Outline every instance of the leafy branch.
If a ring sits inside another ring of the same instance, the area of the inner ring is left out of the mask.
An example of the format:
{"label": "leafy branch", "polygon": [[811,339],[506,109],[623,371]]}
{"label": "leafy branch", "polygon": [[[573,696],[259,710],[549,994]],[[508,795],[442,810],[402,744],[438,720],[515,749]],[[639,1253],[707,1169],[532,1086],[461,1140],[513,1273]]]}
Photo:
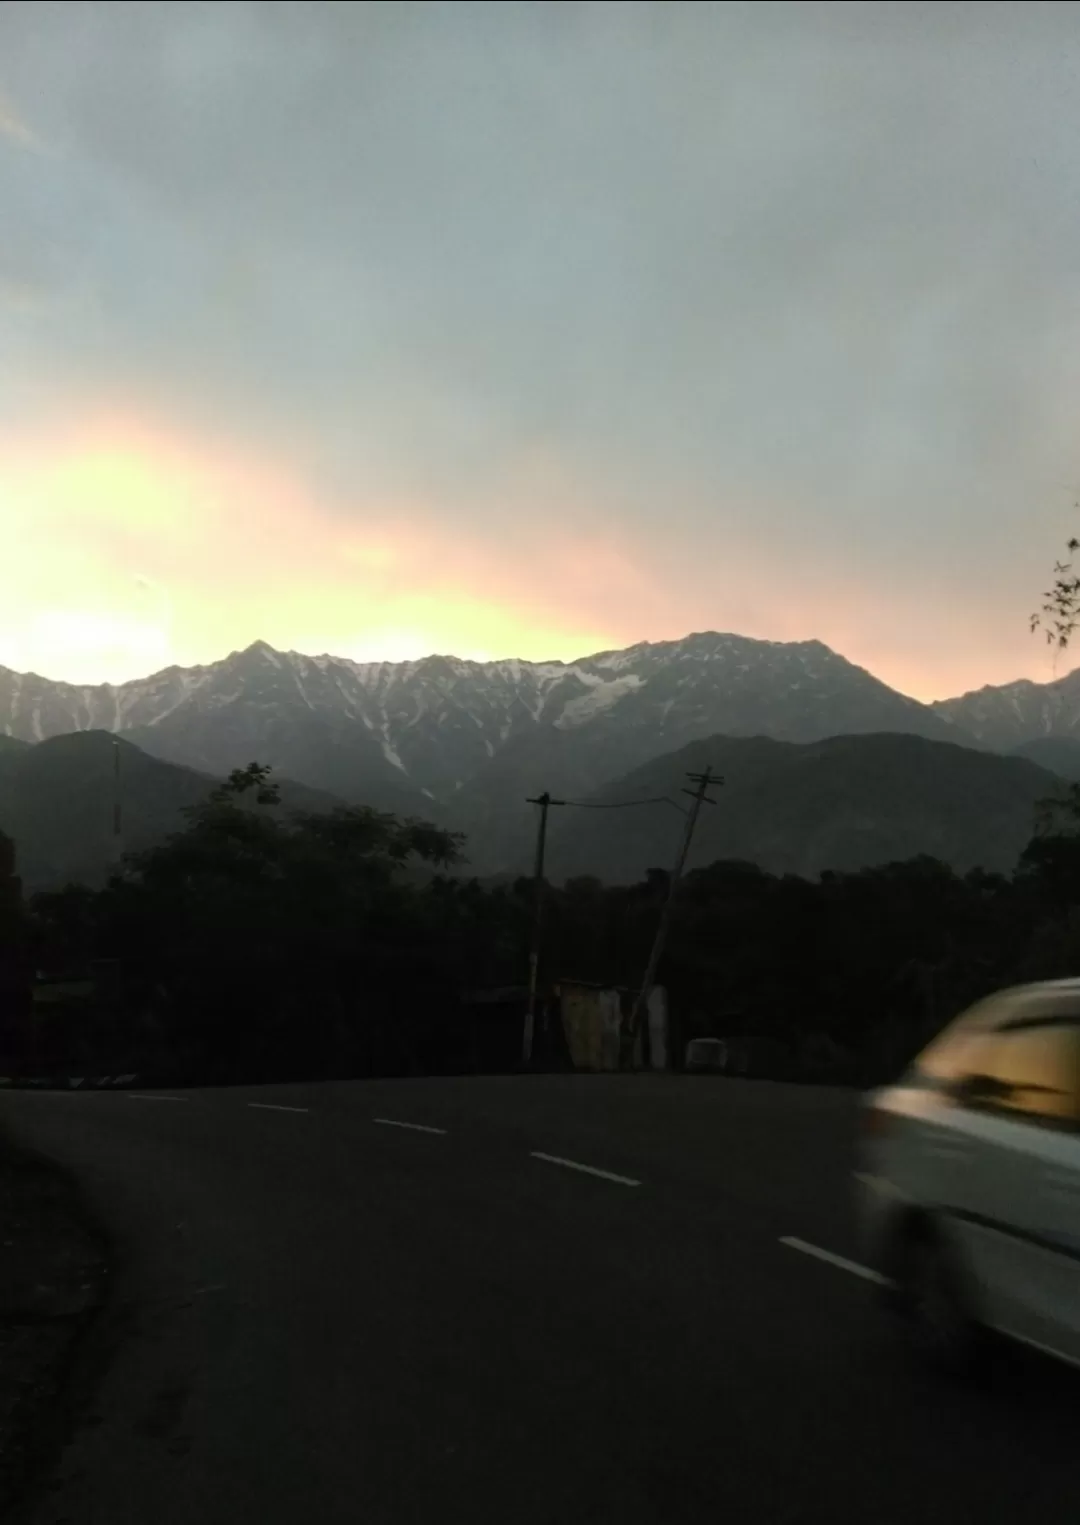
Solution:
{"label": "leafy branch", "polygon": [[1066,544],[1070,559],[1056,562],[1054,568],[1054,580],[1051,587],[1044,592],[1042,605],[1030,618],[1031,633],[1041,629],[1044,633],[1048,644],[1055,646],[1060,650],[1067,648],[1080,622],[1080,576],[1075,567],[1073,558],[1080,547],[1080,539],[1073,537]]}

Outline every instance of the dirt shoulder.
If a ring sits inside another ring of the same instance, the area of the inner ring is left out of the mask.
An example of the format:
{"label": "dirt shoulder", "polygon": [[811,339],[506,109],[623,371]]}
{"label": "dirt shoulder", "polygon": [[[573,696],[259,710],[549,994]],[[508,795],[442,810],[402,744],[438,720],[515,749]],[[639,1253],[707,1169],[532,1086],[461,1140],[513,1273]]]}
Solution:
{"label": "dirt shoulder", "polygon": [[48,1160],[16,1147],[0,1130],[0,1519],[55,1454],[63,1437],[62,1397],[82,1335],[103,1303],[108,1285],[108,1247],[85,1205],[75,1181]]}

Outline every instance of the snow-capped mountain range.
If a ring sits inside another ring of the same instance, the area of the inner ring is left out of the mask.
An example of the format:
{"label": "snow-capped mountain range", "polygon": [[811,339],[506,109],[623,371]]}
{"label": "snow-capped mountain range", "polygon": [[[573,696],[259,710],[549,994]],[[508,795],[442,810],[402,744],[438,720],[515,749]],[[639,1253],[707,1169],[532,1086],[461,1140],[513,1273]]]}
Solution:
{"label": "snow-capped mountain range", "polygon": [[709,733],[766,734],[800,742],[843,732],[898,730],[944,739],[954,728],[923,705],[900,695],[818,642],[782,643],[708,633],[593,655],[571,663],[507,660],[481,663],[440,656],[405,663],[359,663],[343,658],[276,651],[262,641],[209,666],[171,669],[121,685],[78,686],[0,669],[0,732],[32,742],[65,732],[101,729],[126,735],[152,754],[218,773],[258,757],[305,783],[357,799],[407,793],[445,802],[489,771],[495,759],[551,732],[573,736],[572,751],[600,748],[624,767]]}
{"label": "snow-capped mountain range", "polygon": [[427,816],[468,833],[470,858],[477,872],[527,860],[532,821],[523,800],[547,788],[564,799],[580,799],[653,760],[706,737],[764,737],[807,743],[845,734],[906,733],[976,748],[1014,751],[1052,736],[1080,738],[1080,672],[1054,685],[1017,684],[927,706],[907,698],[817,641],[782,643],[710,632],[596,654],[569,663],[508,660],[482,663],[441,656],[403,663],[360,663],[344,658],[277,651],[262,641],[205,667],[173,668],[123,685],[78,686],[0,669],[0,734],[33,744],[69,732],[119,732],[150,755],[218,775],[255,760],[272,765],[281,775],[348,801]]}

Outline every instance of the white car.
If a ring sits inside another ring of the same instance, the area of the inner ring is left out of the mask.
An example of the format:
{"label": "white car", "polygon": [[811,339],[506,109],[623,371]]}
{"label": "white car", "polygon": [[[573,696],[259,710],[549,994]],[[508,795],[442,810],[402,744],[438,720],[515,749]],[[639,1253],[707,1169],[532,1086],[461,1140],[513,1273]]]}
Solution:
{"label": "white car", "polygon": [[940,1033],[896,1084],[867,1095],[862,1113],[859,1181],[864,1253],[933,1359],[953,1369],[968,1365],[986,1328],[1080,1365],[1080,979],[1011,988],[980,1002]]}

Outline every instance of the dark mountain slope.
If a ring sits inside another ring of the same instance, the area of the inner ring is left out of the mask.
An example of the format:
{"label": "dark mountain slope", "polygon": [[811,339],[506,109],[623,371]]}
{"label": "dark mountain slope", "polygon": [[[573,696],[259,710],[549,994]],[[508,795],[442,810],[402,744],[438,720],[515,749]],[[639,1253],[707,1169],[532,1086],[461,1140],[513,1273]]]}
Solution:
{"label": "dark mountain slope", "polygon": [[[714,737],[648,763],[595,793],[595,805],[665,795],[685,805],[685,774],[712,765],[727,781],[714,791],[718,803],[704,807],[692,850],[691,866],[726,858],[750,860],[772,871],[814,875],[825,869],[850,870],[922,854],[936,856],[962,871],[978,866],[1008,872],[1032,834],[1036,802],[1061,790],[1060,780],[1027,760],[984,753],[913,735],[840,736],[800,746],[767,738]],[[638,879],[651,867],[669,867],[674,858],[682,823],[668,805],[558,811],[551,834],[550,873],[554,879],[583,873],[618,881]]]}
{"label": "dark mountain slope", "polygon": [[[92,731],[57,737],[35,745],[0,746],[0,829],[15,840],[18,871],[29,891],[74,881],[100,885],[116,862],[118,844],[131,851],[149,846],[183,824],[182,809],[200,802],[219,780],[199,772],[150,757],[125,740],[117,741],[105,732]],[[282,809],[327,809],[337,802],[323,794],[286,781],[281,784]],[[116,793],[114,770],[119,747],[122,835],[118,842],[113,828]]]}

